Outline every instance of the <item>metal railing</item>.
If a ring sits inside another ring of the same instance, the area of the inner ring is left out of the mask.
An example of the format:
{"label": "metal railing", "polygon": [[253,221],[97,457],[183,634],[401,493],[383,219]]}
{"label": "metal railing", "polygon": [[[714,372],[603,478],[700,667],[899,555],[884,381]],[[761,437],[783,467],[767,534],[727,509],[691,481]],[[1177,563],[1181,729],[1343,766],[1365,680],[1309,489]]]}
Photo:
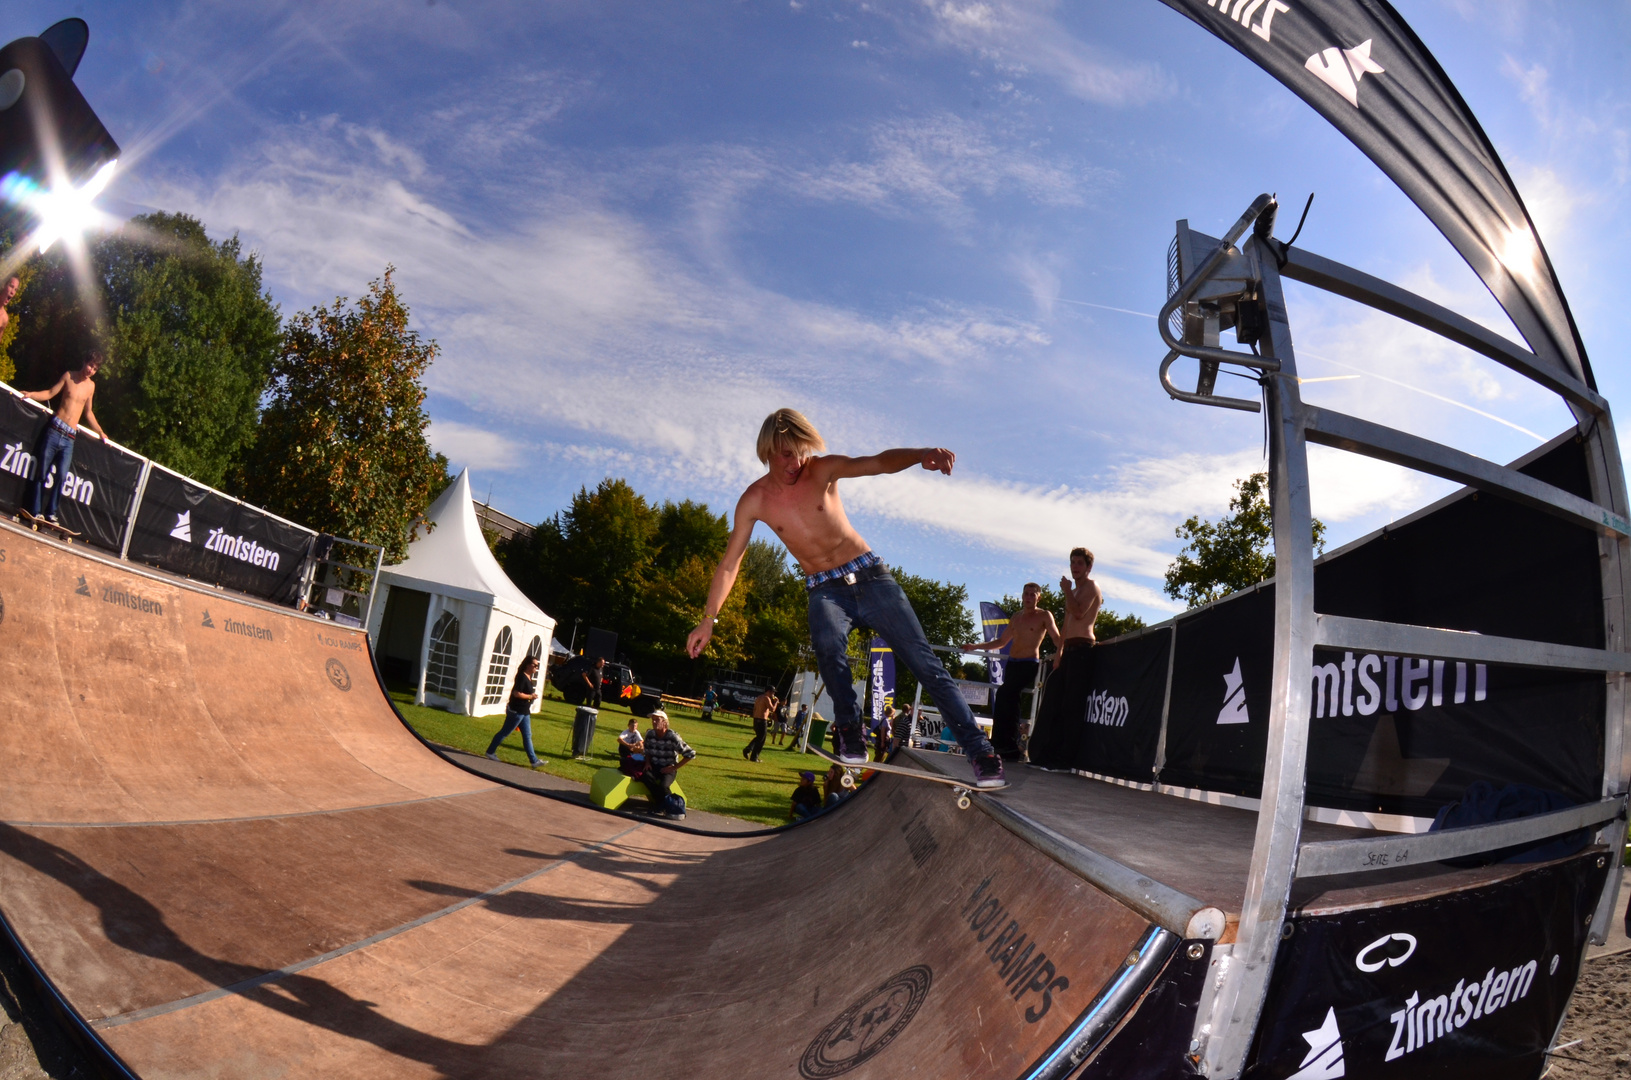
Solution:
{"label": "metal railing", "polygon": [[[1625,843],[1625,673],[1631,669],[1625,638],[1631,531],[1623,472],[1607,403],[1584,383],[1443,307],[1359,271],[1273,240],[1275,201],[1265,194],[1218,240],[1191,232],[1183,221],[1169,256],[1169,296],[1156,321],[1168,351],[1158,375],[1167,394],[1181,401],[1252,412],[1267,411],[1276,570],[1273,681],[1261,804],[1237,937],[1232,946],[1219,946],[1220,977],[1194,1028],[1197,1068],[1209,1077],[1232,1078],[1241,1074],[1258,1024],[1285,923],[1290,888],[1294,879],[1371,870],[1493,851],[1589,827],[1615,852]],[[1549,814],[1429,834],[1302,844],[1314,648],[1320,647],[1373,650],[1512,665],[1603,673],[1607,683],[1602,800]],[[1310,442],[1382,460],[1491,492],[1598,533],[1604,622],[1604,648],[1583,648],[1315,613],[1307,446]],[[1484,355],[1561,396],[1573,413],[1586,452],[1591,498],[1586,500],[1502,465],[1369,421],[1303,403],[1281,275],[1393,315]],[[1262,402],[1213,394],[1216,376],[1223,363],[1246,368],[1261,386]],[[1596,907],[1590,937],[1601,944],[1613,914],[1620,875],[1610,873]],[[1180,390],[1170,379],[1177,357],[1193,357],[1202,365],[1195,392]],[[1232,324],[1251,354],[1219,348],[1218,333]]]}

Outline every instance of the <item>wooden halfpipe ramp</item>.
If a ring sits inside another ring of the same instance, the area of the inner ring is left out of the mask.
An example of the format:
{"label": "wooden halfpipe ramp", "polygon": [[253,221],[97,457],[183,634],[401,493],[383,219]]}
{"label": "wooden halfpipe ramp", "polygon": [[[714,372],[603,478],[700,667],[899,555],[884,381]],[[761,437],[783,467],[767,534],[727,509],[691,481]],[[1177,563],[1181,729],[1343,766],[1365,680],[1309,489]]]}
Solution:
{"label": "wooden halfpipe ramp", "polygon": [[1059,1075],[1122,1016],[1177,940],[976,811],[958,812],[942,787],[882,777],[838,812],[775,835],[740,838],[693,835],[506,788],[459,769],[424,747],[402,724],[376,681],[364,634],[55,544],[0,524],[0,915],[18,947],[76,1021],[130,1074],[145,1077],[442,1077],[552,1076],[1021,1077]]}

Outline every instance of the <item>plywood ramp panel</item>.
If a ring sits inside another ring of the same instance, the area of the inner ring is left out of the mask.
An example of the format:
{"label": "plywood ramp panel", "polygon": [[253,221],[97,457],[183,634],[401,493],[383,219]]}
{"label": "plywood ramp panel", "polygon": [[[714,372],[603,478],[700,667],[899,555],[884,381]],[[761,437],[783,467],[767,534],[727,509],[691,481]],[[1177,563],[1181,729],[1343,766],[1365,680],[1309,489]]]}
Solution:
{"label": "plywood ramp panel", "polygon": [[1019,1077],[1076,1021],[1150,924],[976,812],[957,811],[945,787],[884,776],[840,811],[774,837],[696,837],[500,787],[449,765],[405,731],[374,680],[362,634],[131,569],[3,529],[0,543],[0,915],[66,1001],[117,1056],[141,1077],[684,1076]]}

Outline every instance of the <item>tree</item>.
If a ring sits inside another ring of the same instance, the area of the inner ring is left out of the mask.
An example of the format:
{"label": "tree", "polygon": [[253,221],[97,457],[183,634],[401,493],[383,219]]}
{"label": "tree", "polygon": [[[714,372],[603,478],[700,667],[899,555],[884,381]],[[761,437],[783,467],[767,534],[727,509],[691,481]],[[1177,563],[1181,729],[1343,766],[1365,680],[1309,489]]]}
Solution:
{"label": "tree", "polygon": [[[11,353],[11,346],[18,333],[21,322],[16,312],[22,302],[22,298],[35,274],[37,268],[32,260],[28,260],[14,274],[19,280],[19,288],[9,311],[6,326],[0,330],[0,382],[13,383],[16,377],[16,368]],[[11,246],[9,239],[2,247],[8,254]],[[0,279],[0,289],[6,283]]]}
{"label": "tree", "polygon": [[[1164,591],[1171,597],[1183,600],[1192,607],[1211,602],[1274,577],[1272,510],[1266,495],[1268,476],[1260,471],[1235,482],[1236,495],[1229,503],[1230,512],[1214,524],[1192,516],[1174,531],[1177,537],[1187,542],[1165,574]],[[1312,541],[1316,552],[1323,551],[1325,525],[1315,518],[1312,525]]]}
{"label": "tree", "polygon": [[744,650],[744,665],[762,674],[778,679],[788,672],[812,662],[809,639],[806,592],[802,573],[789,563],[786,552],[779,544],[766,540],[751,540],[744,555],[736,591],[743,593],[748,617],[748,627]]}
{"label": "tree", "polygon": [[624,480],[607,478],[592,492],[582,486],[567,508],[537,525],[531,537],[508,545],[504,565],[514,581],[539,605],[559,618],[583,618],[586,623],[623,634],[631,629],[633,612],[647,581],[656,550],[659,518],[647,501]]}
{"label": "tree", "polygon": [[[894,569],[893,575],[917,615],[929,644],[953,646],[974,640],[976,627],[969,613],[967,586],[941,582]],[[917,688],[916,680],[904,664],[896,663],[897,681],[896,700],[910,702]],[[938,658],[953,677],[962,677],[962,658],[955,653],[937,653]]]}
{"label": "tree", "polygon": [[401,562],[434,489],[446,479],[446,469],[429,450],[422,376],[439,349],[408,328],[409,310],[396,293],[390,266],[353,306],[344,297],[296,315],[289,321],[281,350],[273,366],[267,406],[262,414],[254,463],[239,470],[235,484],[245,497],[293,520],[330,533],[384,546],[388,562]]}
{"label": "tree", "polygon": [[262,284],[262,267],[255,254],[244,254],[237,236],[214,243],[195,217],[161,212],[135,217],[122,231],[99,238],[89,250],[98,296],[85,297],[65,256],[36,257],[24,271],[36,276],[16,304],[17,339],[12,350],[23,385],[47,387],[64,371],[77,367],[89,349],[100,344],[107,358],[98,381],[97,412],[106,427],[121,443],[205,484],[221,486],[254,440],[260,405],[280,343],[280,313]]}

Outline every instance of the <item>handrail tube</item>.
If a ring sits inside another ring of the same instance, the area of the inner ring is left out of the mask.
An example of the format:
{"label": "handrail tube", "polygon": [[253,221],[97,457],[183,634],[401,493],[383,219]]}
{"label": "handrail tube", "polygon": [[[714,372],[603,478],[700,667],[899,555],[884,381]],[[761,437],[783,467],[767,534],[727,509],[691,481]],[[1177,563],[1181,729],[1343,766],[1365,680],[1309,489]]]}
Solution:
{"label": "handrail tube", "polygon": [[1614,537],[1631,536],[1631,522],[1618,513],[1518,471],[1417,436],[1342,413],[1309,406],[1304,411],[1309,441],[1389,462],[1511,498],[1520,503]]}
{"label": "handrail tube", "polygon": [[1543,368],[1539,357],[1453,311],[1381,279],[1303,249],[1283,247],[1281,272],[1284,276],[1387,313],[1471,349],[1598,415],[1608,412],[1606,400],[1569,374]]}
{"label": "handrail tube", "polygon": [[1170,381],[1169,372],[1172,365],[1182,354],[1176,350],[1171,350],[1159,367],[1159,376],[1163,389],[1174,399],[1187,402],[1256,413],[1262,411],[1260,402],[1253,400],[1195,393],[1181,390]]}
{"label": "handrail tube", "polygon": [[1362,649],[1452,660],[1477,661],[1522,667],[1610,673],[1631,671],[1631,654],[1524,639],[1483,635],[1471,632],[1322,614],[1316,616],[1316,645],[1331,648]]}
{"label": "handrail tube", "polygon": [[1306,843],[1300,848],[1296,872],[1298,879],[1391,869],[1494,851],[1570,833],[1576,830],[1618,820],[1626,814],[1626,797],[1621,797],[1526,817],[1407,836],[1387,836]]}

